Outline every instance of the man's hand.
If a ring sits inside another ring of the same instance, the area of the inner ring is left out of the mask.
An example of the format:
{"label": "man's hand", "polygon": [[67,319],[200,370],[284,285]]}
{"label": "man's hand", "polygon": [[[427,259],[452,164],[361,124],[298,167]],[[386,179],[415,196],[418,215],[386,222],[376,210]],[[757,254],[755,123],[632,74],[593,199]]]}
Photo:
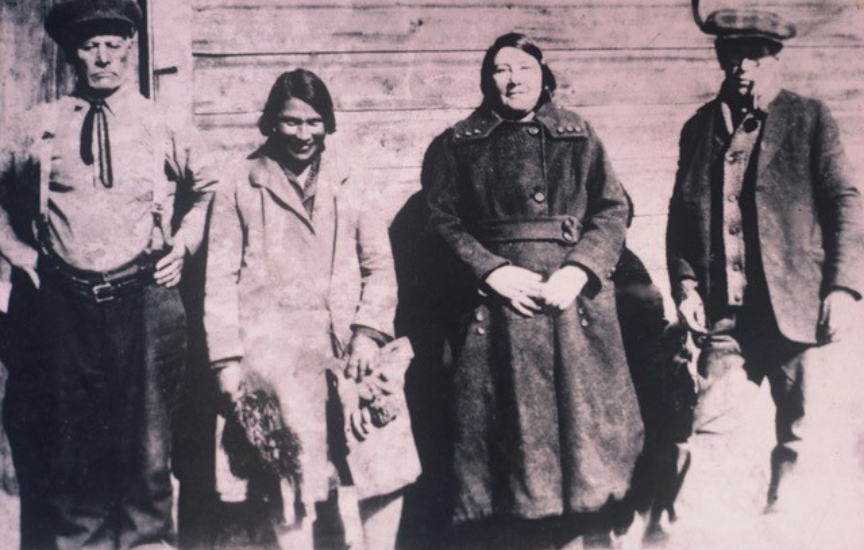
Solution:
{"label": "man's hand", "polygon": [[366,375],[375,370],[378,366],[380,358],[380,350],[377,342],[368,336],[359,332],[354,334],[347,350],[346,355],[348,359],[345,371],[345,376],[359,381]]}
{"label": "man's hand", "polygon": [[21,243],[15,246],[10,246],[9,249],[4,251],[4,255],[9,262],[15,267],[23,271],[31,281],[35,288],[40,288],[40,279],[37,272],[38,252],[30,246]]}
{"label": "man's hand", "polygon": [[819,339],[821,343],[838,342],[848,338],[854,330],[856,318],[860,307],[856,298],[852,293],[844,290],[832,290],[825,298],[822,303],[819,322]]}
{"label": "man's hand", "polygon": [[587,283],[588,281],[588,275],[585,270],[577,266],[571,265],[567,265],[554,272],[543,286],[542,294],[543,300],[546,306],[556,311],[562,311],[571,305]]}
{"label": "man's hand", "polygon": [[239,360],[235,359],[230,359],[215,363],[212,367],[216,371],[219,393],[227,402],[232,404],[237,402],[243,394],[243,371]]}
{"label": "man's hand", "polygon": [[175,286],[180,282],[187,252],[183,239],[178,236],[175,236],[173,245],[170,251],[162,258],[157,262],[154,277],[156,283],[167,288],[171,288]]}
{"label": "man's hand", "polygon": [[702,299],[697,290],[695,281],[686,280],[682,282],[682,299],[678,305],[678,312],[679,320],[685,324],[690,331],[700,334],[707,333],[705,309]]}
{"label": "man's hand", "polygon": [[514,266],[502,266],[491,272],[485,279],[486,284],[497,294],[507,301],[516,312],[526,317],[531,317],[542,310],[540,303],[543,297],[543,286],[541,275],[526,269]]}

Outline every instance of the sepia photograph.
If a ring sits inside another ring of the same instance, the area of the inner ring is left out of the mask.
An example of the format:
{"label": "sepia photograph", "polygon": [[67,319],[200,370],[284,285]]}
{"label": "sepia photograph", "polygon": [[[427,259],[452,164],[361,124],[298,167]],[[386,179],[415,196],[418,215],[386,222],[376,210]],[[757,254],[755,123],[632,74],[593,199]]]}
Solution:
{"label": "sepia photograph", "polygon": [[0,0],[0,548],[13,550],[858,550],[864,543],[864,289],[864,0]]}

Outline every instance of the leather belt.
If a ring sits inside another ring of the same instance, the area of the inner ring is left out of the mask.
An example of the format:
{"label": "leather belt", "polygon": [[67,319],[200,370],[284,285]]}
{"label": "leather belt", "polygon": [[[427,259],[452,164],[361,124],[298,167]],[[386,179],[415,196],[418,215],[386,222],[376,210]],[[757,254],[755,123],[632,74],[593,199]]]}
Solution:
{"label": "leather belt", "polygon": [[97,272],[82,270],[72,266],[53,254],[43,254],[40,258],[40,273],[52,276],[68,290],[77,296],[91,301],[95,303],[104,303],[133,294],[153,282],[153,274],[155,270],[155,258],[148,254],[143,254],[124,265],[106,272]]}
{"label": "leather belt", "polygon": [[525,241],[553,241],[572,246],[578,242],[580,235],[581,225],[574,216],[548,216],[540,218],[506,218],[482,220],[476,224],[474,234],[477,239],[486,244]]}

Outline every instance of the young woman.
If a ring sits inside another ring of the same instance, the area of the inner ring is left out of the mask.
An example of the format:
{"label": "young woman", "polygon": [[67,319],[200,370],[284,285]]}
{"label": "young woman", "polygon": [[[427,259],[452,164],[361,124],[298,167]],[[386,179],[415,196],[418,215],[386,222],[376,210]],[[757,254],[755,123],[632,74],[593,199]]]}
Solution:
{"label": "young woman", "polygon": [[[345,376],[357,378],[374,370],[379,360],[379,347],[392,338],[396,291],[389,240],[381,218],[367,203],[371,194],[350,176],[337,151],[325,151],[325,139],[336,130],[332,99],[324,83],[312,72],[300,69],[281,75],[273,85],[258,127],[267,141],[249,157],[236,181],[236,187],[217,196],[211,223],[205,305],[205,324],[210,359],[223,395],[233,403],[258,379],[276,390],[286,424],[298,434],[301,444],[302,484],[290,489],[276,479],[250,480],[247,499],[284,503],[289,524],[291,504],[296,502],[299,513],[297,527],[280,529],[287,534],[283,547],[312,548],[311,524],[315,518],[315,504],[325,500],[336,484],[344,494],[351,477],[344,460],[344,435],[341,422],[328,421],[328,384],[325,370],[334,358],[345,359]],[[384,537],[368,543],[376,549],[393,546],[401,507],[400,497],[377,501],[382,510],[364,510],[368,537]],[[350,514],[357,519],[356,500],[351,508],[340,496],[343,519],[351,538]],[[356,549],[363,540],[353,540]]]}

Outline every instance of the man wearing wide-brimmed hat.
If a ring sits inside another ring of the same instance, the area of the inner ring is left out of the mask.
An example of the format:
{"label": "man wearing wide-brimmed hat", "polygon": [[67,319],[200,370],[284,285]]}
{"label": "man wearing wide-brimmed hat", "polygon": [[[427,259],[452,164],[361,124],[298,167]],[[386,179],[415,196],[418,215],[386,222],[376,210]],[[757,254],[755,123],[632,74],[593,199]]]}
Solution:
{"label": "man wearing wide-brimmed hat", "polygon": [[119,548],[157,546],[172,542],[169,421],[172,399],[185,357],[185,314],[177,289],[186,257],[199,249],[215,181],[192,131],[174,127],[155,104],[141,96],[127,78],[129,55],[143,14],[134,0],[73,0],[55,5],[44,24],[76,71],[77,84],[73,95],[24,113],[10,130],[0,160],[0,254],[15,267],[8,313],[13,329],[9,390],[4,412],[22,487],[22,547]]}
{"label": "man wearing wide-brimmed hat", "polygon": [[847,337],[852,328],[857,300],[861,299],[862,234],[860,197],[848,171],[836,124],[825,104],[781,88],[778,81],[779,56],[785,41],[796,36],[795,26],[772,12],[725,9],[710,14],[700,25],[703,31],[716,37],[715,48],[725,78],[718,96],[703,107],[686,123],[681,134],[679,166],[669,214],[667,237],[667,257],[673,293],[682,319],[697,336],[702,348],[699,366],[701,392],[696,412],[695,434],[724,433],[740,428],[736,421],[748,419],[742,396],[767,377],[776,410],[776,443],[771,458],[771,477],[765,511],[777,511],[783,503],[790,472],[814,440],[807,429],[812,413],[809,396],[819,378],[830,372],[826,365],[817,365],[820,347]]}

